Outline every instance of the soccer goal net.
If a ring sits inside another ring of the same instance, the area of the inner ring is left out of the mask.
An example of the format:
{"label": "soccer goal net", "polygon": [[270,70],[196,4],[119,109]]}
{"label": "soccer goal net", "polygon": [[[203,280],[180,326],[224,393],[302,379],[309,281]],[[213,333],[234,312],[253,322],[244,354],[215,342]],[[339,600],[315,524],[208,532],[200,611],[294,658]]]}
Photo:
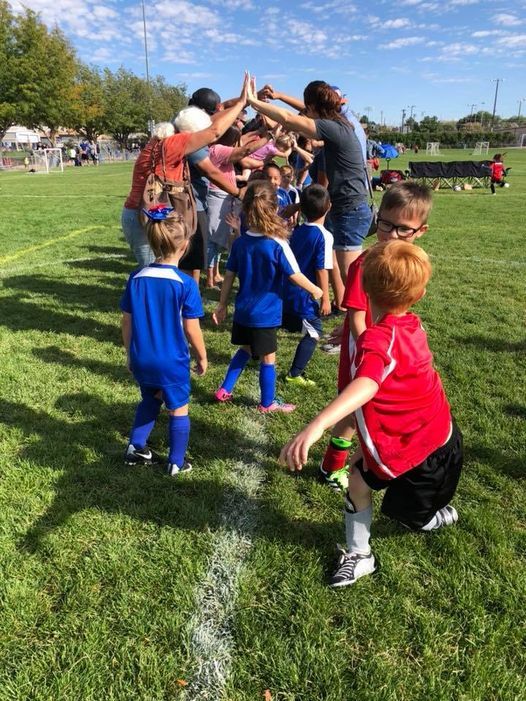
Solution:
{"label": "soccer goal net", "polygon": [[521,142],[520,146],[521,148],[525,148],[526,146],[526,134],[522,134],[521,137]]}
{"label": "soccer goal net", "polygon": [[63,166],[62,151],[60,148],[49,148],[36,151],[35,150],[30,158],[30,171],[38,173],[63,172],[64,168]]}
{"label": "soccer goal net", "polygon": [[475,146],[475,148],[473,152],[473,155],[477,155],[488,154],[489,152],[489,142],[477,142]]}
{"label": "soccer goal net", "polygon": [[440,149],[439,151],[440,143],[438,142],[428,142],[426,146],[426,154],[429,155],[440,155]]}

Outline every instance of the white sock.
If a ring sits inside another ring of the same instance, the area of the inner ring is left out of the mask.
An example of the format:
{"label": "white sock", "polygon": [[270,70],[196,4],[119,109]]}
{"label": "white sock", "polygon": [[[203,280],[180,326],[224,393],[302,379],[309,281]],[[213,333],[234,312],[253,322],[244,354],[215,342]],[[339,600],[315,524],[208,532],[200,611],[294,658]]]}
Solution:
{"label": "white sock", "polygon": [[369,546],[372,518],[372,505],[363,511],[356,512],[353,504],[346,494],[344,505],[345,526],[346,534],[346,544],[349,551],[367,555],[370,553],[370,544]]}

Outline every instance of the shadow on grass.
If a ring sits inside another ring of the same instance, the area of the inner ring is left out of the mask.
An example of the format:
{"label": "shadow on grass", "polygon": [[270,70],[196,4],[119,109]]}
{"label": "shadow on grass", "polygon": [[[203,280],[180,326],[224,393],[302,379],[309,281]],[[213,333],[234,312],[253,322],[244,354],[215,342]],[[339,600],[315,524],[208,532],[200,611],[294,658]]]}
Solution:
{"label": "shadow on grass", "polygon": [[497,473],[503,474],[513,479],[522,480],[526,479],[526,453],[515,456],[506,455],[497,449],[479,445],[466,445],[465,450],[469,458],[485,463],[493,470]]}
{"label": "shadow on grass", "polygon": [[[36,302],[27,301],[17,297],[5,297],[0,300],[0,325],[14,331],[37,331],[52,332],[58,334],[69,334],[77,336],[88,336],[98,341],[113,343],[120,346],[122,342],[120,336],[120,330],[117,324],[111,325],[92,319],[44,307]],[[98,310],[99,298],[97,297],[96,305]]]}
{"label": "shadow on grass", "polygon": [[[97,397],[82,393],[61,396],[56,406],[65,418],[55,418],[37,409],[6,401],[0,402],[0,421],[9,426],[15,426],[33,439],[20,450],[20,457],[44,469],[61,471],[54,484],[55,498],[47,510],[33,525],[18,545],[24,550],[38,552],[45,547],[46,534],[60,527],[75,513],[93,508],[113,513],[126,514],[135,519],[186,530],[217,529],[223,525],[221,510],[227,490],[234,502],[254,504],[260,516],[257,537],[307,548],[324,548],[341,528],[339,519],[329,524],[312,523],[309,519],[292,519],[263,496],[251,500],[233,484],[222,479],[220,468],[207,475],[207,463],[210,459],[232,461],[233,457],[247,461],[254,460],[258,444],[232,425],[213,426],[208,421],[193,417],[190,451],[196,469],[194,473],[174,479],[164,475],[161,467],[124,467],[122,457],[135,406],[122,403],[106,404]],[[270,473],[277,468],[272,455],[260,465]],[[90,461],[88,455],[95,450],[103,455]],[[242,451],[236,451],[235,446],[243,446]]]}
{"label": "shadow on grass", "polygon": [[474,346],[483,350],[494,352],[503,352],[520,353],[526,351],[526,340],[515,342],[506,341],[500,338],[496,338],[474,335],[475,336],[466,337],[458,336],[453,339],[462,344]]}
{"label": "shadow on grass", "polygon": [[[118,310],[120,295],[112,289],[115,285],[106,277],[99,279],[95,285],[93,281],[71,282],[43,276],[34,275],[30,276],[13,276],[6,280],[4,287],[13,291],[19,300],[31,294],[41,295],[58,302],[65,308],[72,310],[79,309],[91,311],[95,310],[99,312],[110,312]],[[122,279],[118,279],[119,285],[119,290],[124,290],[126,279],[123,275]]]}

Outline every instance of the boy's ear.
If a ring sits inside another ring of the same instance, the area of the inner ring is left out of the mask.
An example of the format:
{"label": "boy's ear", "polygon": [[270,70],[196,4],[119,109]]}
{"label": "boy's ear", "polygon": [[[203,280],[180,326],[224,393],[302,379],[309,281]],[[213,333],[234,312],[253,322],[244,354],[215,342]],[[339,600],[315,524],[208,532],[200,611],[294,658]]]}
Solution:
{"label": "boy's ear", "polygon": [[415,237],[415,238],[419,238],[425,234],[428,230],[429,228],[428,224],[424,224],[417,233]]}
{"label": "boy's ear", "polygon": [[428,289],[424,287],[419,296],[415,301],[415,303],[419,301],[426,295],[427,290]]}

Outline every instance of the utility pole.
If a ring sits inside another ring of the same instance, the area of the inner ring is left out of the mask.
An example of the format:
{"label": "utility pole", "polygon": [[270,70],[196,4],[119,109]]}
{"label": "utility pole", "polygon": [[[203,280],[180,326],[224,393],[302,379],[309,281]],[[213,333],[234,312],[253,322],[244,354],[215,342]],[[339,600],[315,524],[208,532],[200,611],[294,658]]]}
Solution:
{"label": "utility pole", "polygon": [[477,104],[475,103],[472,104],[467,106],[470,107],[469,118],[470,116],[470,121],[473,116],[474,112],[474,108],[477,107]]}
{"label": "utility pole", "polygon": [[384,114],[382,109],[380,112],[380,125],[383,126],[384,122]]}
{"label": "utility pole", "polygon": [[496,83],[493,108],[491,123],[490,126],[490,131],[493,131],[496,111],[497,102],[499,85],[499,84],[504,80],[499,78],[497,79],[493,79],[493,81],[491,81]]}
{"label": "utility pole", "polygon": [[416,105],[411,105],[410,108],[410,119],[414,118],[413,117],[413,114],[414,110],[416,107]]}
{"label": "utility pole", "polygon": [[518,110],[518,120],[520,120],[522,102],[526,101],[526,98],[523,97],[518,100],[519,109]]}
{"label": "utility pole", "polygon": [[402,109],[402,117],[400,133],[403,134],[404,132],[404,128],[406,113],[406,108]]}
{"label": "utility pole", "polygon": [[145,1],[141,0],[142,9],[144,41],[146,76],[146,80],[148,92],[148,113],[149,117],[148,122],[148,132],[151,137],[153,129],[154,123],[152,116],[151,85],[150,82],[148,49],[146,20],[145,9]]}
{"label": "utility pole", "polygon": [[367,115],[368,123],[370,120],[370,115],[372,111],[373,108],[369,106],[368,106],[364,108]]}

